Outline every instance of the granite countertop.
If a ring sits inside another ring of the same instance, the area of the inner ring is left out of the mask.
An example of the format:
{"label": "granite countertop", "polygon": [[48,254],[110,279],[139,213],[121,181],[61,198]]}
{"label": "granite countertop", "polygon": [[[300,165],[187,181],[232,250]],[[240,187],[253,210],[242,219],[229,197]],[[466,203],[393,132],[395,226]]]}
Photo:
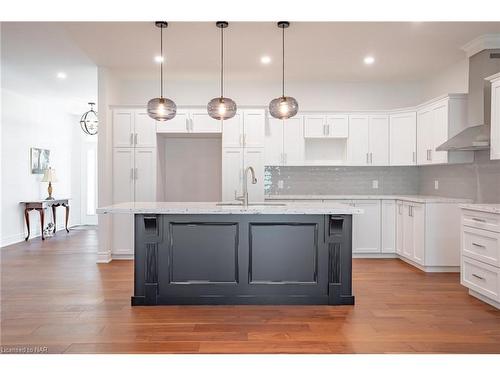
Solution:
{"label": "granite countertop", "polygon": [[493,204],[484,203],[480,203],[482,204],[460,204],[459,207],[464,209],[478,211],[483,212],[500,214],[500,204],[496,204],[492,203]]}
{"label": "granite countertop", "polygon": [[339,195],[303,195],[296,194],[292,195],[269,195],[264,198],[268,201],[275,200],[358,200],[379,199],[398,200],[409,201],[419,203],[472,203],[472,199],[460,198],[453,198],[436,196],[416,195]]}
{"label": "granite countertop", "polygon": [[223,214],[307,214],[311,215],[338,214],[363,214],[362,209],[339,203],[333,202],[326,203],[318,202],[282,202],[275,205],[263,204],[259,205],[255,202],[251,202],[251,206],[244,207],[240,205],[226,206],[217,205],[217,202],[126,202],[103,207],[97,209],[98,214],[116,213],[117,214]]}

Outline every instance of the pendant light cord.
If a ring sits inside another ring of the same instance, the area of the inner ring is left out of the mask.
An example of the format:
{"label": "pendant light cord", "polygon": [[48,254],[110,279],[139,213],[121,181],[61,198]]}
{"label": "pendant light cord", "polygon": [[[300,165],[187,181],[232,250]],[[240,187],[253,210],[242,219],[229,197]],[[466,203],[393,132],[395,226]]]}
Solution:
{"label": "pendant light cord", "polygon": [[160,55],[161,59],[160,64],[160,75],[161,77],[160,82],[161,80],[160,87],[160,98],[163,98],[163,65],[164,61],[163,50],[163,27],[160,27]]}
{"label": "pendant light cord", "polygon": [[223,83],[224,61],[224,57],[223,59],[224,53],[224,48],[223,35],[224,27],[221,27],[221,79],[220,86],[221,84],[221,98],[223,98],[223,92],[224,88]]}
{"label": "pendant light cord", "polygon": [[284,92],[285,92],[285,49],[285,29],[283,26],[282,31],[282,94],[283,98],[285,96]]}

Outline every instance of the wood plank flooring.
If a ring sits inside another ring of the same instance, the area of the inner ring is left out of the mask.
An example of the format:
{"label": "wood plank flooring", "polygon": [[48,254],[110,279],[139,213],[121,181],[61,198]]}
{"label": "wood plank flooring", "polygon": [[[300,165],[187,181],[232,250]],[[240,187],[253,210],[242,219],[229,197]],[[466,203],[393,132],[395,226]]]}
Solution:
{"label": "wood plank flooring", "polygon": [[114,261],[109,264],[96,264],[97,233],[95,229],[80,227],[67,234],[62,232],[44,242],[38,239],[1,249],[1,352],[30,348],[51,353],[415,353],[500,353],[500,311],[468,295],[466,289],[460,285],[458,274],[426,274],[398,260],[354,259],[354,283],[356,306],[187,306],[131,307],[133,265],[131,261]]}

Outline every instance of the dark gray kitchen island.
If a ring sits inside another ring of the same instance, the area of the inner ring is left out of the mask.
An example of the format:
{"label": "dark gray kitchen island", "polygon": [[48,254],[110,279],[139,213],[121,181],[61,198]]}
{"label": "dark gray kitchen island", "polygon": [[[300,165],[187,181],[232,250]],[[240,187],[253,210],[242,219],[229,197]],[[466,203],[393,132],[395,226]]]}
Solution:
{"label": "dark gray kitchen island", "polygon": [[352,292],[352,215],[362,211],[349,206],[333,203],[293,203],[243,206],[194,202],[159,202],[155,203],[123,203],[99,209],[98,213],[129,213],[135,216],[134,294],[131,305],[238,304],[321,304],[337,305],[354,304]]}

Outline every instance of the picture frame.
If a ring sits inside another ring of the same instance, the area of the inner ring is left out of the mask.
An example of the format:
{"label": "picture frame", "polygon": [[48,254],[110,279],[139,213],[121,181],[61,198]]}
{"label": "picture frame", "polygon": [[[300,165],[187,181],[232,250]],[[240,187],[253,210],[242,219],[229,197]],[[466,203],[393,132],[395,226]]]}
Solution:
{"label": "picture frame", "polygon": [[31,174],[43,174],[45,170],[49,168],[50,164],[50,149],[44,149],[31,147],[30,150],[30,162]]}

